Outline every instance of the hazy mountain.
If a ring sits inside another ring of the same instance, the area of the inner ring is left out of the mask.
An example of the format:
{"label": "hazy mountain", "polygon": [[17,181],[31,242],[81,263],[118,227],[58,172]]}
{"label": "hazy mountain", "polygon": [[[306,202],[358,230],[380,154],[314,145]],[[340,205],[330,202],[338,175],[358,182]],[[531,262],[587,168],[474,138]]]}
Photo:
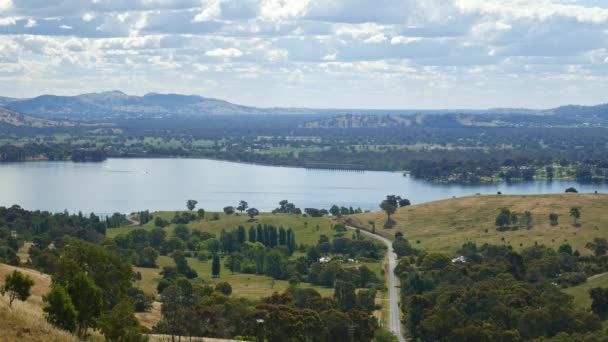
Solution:
{"label": "hazy mountain", "polygon": [[[435,120],[426,116],[441,114],[453,114],[448,117],[455,124],[493,126],[507,120],[508,125],[517,126],[520,121],[530,122],[533,126],[545,123],[546,125],[599,124],[604,125],[608,120],[608,104],[593,106],[565,106],[547,110],[537,110],[521,108],[495,108],[483,110],[415,110],[411,109],[395,110],[335,109],[287,108],[259,108],[234,104],[223,100],[193,95],[167,94],[150,93],[143,96],[132,96],[119,91],[110,91],[69,96],[44,95],[28,99],[15,99],[0,97],[0,105],[15,111],[43,118],[57,120],[88,121],[104,122],[124,119],[185,117],[211,115],[268,115],[291,114],[353,115],[403,115],[407,116],[424,115],[427,124]],[[404,125],[402,121],[382,124],[395,125]],[[481,116],[476,118],[460,117],[463,115]],[[329,123],[318,123],[321,127]]]}
{"label": "hazy mountain", "polygon": [[0,106],[16,100],[17,99],[6,97],[1,97],[0,95]]}
{"label": "hazy mountain", "polygon": [[608,104],[599,104],[601,105],[589,106],[571,105],[563,106],[550,110],[552,112],[558,115],[586,116],[587,117],[608,117]]}
{"label": "hazy mountain", "polygon": [[75,96],[66,96],[44,95],[29,99],[23,99],[5,102],[7,108],[24,113],[45,118],[58,119],[87,120],[99,120],[115,118],[162,117],[173,115],[211,115],[234,114],[262,114],[266,111],[256,108],[237,105],[221,100],[210,98],[173,94],[160,94],[152,93],[141,96],[131,96],[119,91],[92,93]]}

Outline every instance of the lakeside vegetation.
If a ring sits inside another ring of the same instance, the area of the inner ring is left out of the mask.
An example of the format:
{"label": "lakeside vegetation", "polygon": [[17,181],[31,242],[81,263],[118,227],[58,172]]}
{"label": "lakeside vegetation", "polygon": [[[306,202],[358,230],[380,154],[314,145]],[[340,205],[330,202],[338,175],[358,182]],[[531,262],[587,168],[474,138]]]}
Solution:
{"label": "lakeside vegetation", "polygon": [[106,125],[81,125],[65,127],[29,127],[0,125],[0,132],[6,133],[0,141],[0,161],[55,160],[98,161],[111,157],[123,158],[144,157],[174,157],[205,158],[272,165],[323,168],[343,168],[392,171],[406,171],[414,177],[435,183],[466,184],[562,179],[584,182],[605,182],[608,178],[608,166],[605,161],[608,136],[604,127],[587,127],[579,125],[511,126],[470,126],[452,120],[446,115],[427,116],[425,123],[418,125],[315,125],[311,123],[327,119],[320,115],[269,116],[256,117],[229,116],[183,117],[168,119],[116,120]]}

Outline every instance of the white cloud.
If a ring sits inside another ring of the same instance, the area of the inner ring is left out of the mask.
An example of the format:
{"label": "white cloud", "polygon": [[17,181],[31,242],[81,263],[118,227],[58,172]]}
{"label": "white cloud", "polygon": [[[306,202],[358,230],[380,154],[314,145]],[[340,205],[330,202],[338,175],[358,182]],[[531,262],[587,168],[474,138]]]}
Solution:
{"label": "white cloud", "polygon": [[17,20],[20,18],[16,17],[3,17],[5,18],[0,17],[0,26],[6,26],[15,25]]}
{"label": "white cloud", "polygon": [[205,53],[206,56],[214,57],[229,58],[241,57],[243,54],[241,51],[235,48],[219,48],[211,50],[210,50]]}
{"label": "white cloud", "polygon": [[197,71],[201,72],[205,72],[209,70],[209,66],[204,64],[198,63],[194,63],[193,66]]}
{"label": "white cloud", "polygon": [[[473,107],[485,104],[501,105],[501,99],[521,99],[520,103],[536,106],[553,101],[586,102],[606,102],[602,90],[608,82],[608,3],[597,0],[250,0],[105,0],[80,1],[0,0],[0,69],[23,73],[20,83],[29,95],[61,85],[75,90],[118,87],[107,85],[122,74],[134,79],[124,84],[126,91],[163,90],[171,79],[172,91],[182,89],[194,94],[200,87],[199,73],[205,73],[205,79],[220,85],[212,95],[228,98],[251,94],[250,101],[271,101],[272,97],[262,96],[262,88],[269,88],[282,95],[276,101],[314,101],[307,105],[353,106],[385,87],[392,87],[373,97],[379,105],[417,107],[435,104],[425,100],[443,89],[452,89],[448,104]],[[17,90],[4,85],[15,83],[16,79],[0,73],[0,96]],[[571,98],[558,98],[537,92],[542,87],[561,94],[560,87],[568,87]],[[344,97],[325,90],[332,87],[350,90],[354,96]],[[288,94],[286,88],[309,96]],[[406,99],[403,93],[416,94]],[[289,105],[280,102],[267,105]]]}
{"label": "white cloud", "polygon": [[335,53],[331,54],[329,54],[324,56],[322,59],[325,61],[335,61],[337,57],[337,54]]}
{"label": "white cloud", "polygon": [[407,44],[408,44],[420,41],[423,39],[419,37],[411,37],[399,36],[395,36],[391,38],[390,42],[392,45]]}
{"label": "white cloud", "polygon": [[3,11],[10,9],[13,5],[11,0],[0,0],[0,13]]}
{"label": "white cloud", "polygon": [[221,13],[221,0],[203,0],[202,6],[203,10],[194,17],[193,22],[203,22],[211,20],[218,18]]}
{"label": "white cloud", "polygon": [[261,0],[261,5],[260,12],[262,19],[274,21],[280,21],[303,16],[306,12],[310,0]]}
{"label": "white cloud", "polygon": [[24,27],[29,28],[35,27],[37,23],[36,20],[30,18],[26,21],[28,22],[24,25]]}
{"label": "white cloud", "polygon": [[82,16],[82,20],[85,22],[89,22],[95,19],[95,15],[91,13],[86,13]]}
{"label": "white cloud", "polygon": [[385,42],[387,39],[387,37],[383,34],[376,34],[364,40],[364,43],[370,44],[381,43]]}

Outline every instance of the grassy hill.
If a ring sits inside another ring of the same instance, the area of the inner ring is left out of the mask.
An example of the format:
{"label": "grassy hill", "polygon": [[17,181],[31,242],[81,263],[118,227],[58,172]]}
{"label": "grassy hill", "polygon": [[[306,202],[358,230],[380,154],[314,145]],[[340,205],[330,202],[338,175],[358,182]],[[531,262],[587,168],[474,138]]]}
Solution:
{"label": "grassy hill", "polygon": [[[316,218],[297,215],[262,213],[256,217],[254,222],[249,222],[249,218],[246,214],[232,215],[219,214],[219,220],[211,220],[213,213],[208,212],[203,220],[196,220],[186,225],[192,230],[198,230],[210,232],[218,237],[222,229],[231,230],[241,225],[247,229],[258,224],[269,224],[293,229],[296,235],[296,240],[298,244],[306,244],[311,245],[316,244],[320,236],[324,234],[331,237],[333,233],[332,226],[334,223],[330,218],[326,217]],[[135,228],[142,228],[150,230],[154,228],[154,222],[152,221],[142,226],[135,225],[118,228],[108,229],[106,235],[109,237],[114,237],[119,234],[126,233]],[[162,212],[155,212],[154,217],[158,216],[168,221],[174,217],[175,211],[164,211]],[[168,235],[172,234],[176,224],[172,224],[164,228]]]}
{"label": "grassy hill", "polygon": [[6,274],[12,273],[16,269],[29,276],[36,282],[31,291],[32,295],[25,303],[18,300],[14,302],[12,308],[8,308],[8,296],[0,296],[0,342],[19,341],[55,341],[59,342],[68,341],[79,341],[76,337],[64,331],[58,329],[50,325],[44,317],[42,309],[42,296],[47,292],[51,282],[50,276],[33,270],[19,268],[3,264],[0,264],[0,283],[3,283]]}
{"label": "grassy hill", "polygon": [[[561,244],[567,242],[582,253],[589,253],[584,245],[595,237],[608,237],[608,194],[556,194],[554,195],[542,195],[510,196],[505,195],[475,196],[444,200],[401,208],[393,215],[396,225],[391,229],[383,229],[387,214],[383,212],[372,212],[344,217],[342,220],[355,226],[371,229],[370,221],[375,222],[376,232],[392,239],[397,231],[402,232],[415,247],[433,251],[454,252],[465,242],[472,241],[479,245],[484,243],[501,244],[509,244],[517,248],[523,248],[537,243],[556,248]],[[517,213],[532,212],[533,228],[514,231],[500,232],[496,230],[495,219],[502,207]],[[575,227],[569,213],[570,207],[580,207],[581,211],[580,227]],[[558,213],[560,223],[556,226],[550,226],[548,217],[550,213]]]}
{"label": "grassy hill", "polygon": [[588,291],[593,288],[600,287],[608,288],[608,273],[602,273],[588,278],[587,282],[576,286],[565,289],[563,291],[573,296],[574,296],[575,304],[582,309],[586,310],[590,310],[591,304],[591,299]]}

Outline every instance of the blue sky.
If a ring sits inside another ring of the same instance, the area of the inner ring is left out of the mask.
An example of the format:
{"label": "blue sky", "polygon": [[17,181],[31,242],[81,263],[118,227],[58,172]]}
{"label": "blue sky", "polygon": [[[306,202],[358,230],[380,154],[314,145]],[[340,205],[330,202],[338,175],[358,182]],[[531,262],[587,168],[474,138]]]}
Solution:
{"label": "blue sky", "polygon": [[152,92],[172,92],[216,97],[247,105],[272,106],[386,108],[465,108],[520,107],[546,108],[568,103],[589,104],[608,102],[608,1],[590,0],[224,0],[0,0],[0,95],[24,97],[46,93],[69,94],[118,89],[134,95]]}

